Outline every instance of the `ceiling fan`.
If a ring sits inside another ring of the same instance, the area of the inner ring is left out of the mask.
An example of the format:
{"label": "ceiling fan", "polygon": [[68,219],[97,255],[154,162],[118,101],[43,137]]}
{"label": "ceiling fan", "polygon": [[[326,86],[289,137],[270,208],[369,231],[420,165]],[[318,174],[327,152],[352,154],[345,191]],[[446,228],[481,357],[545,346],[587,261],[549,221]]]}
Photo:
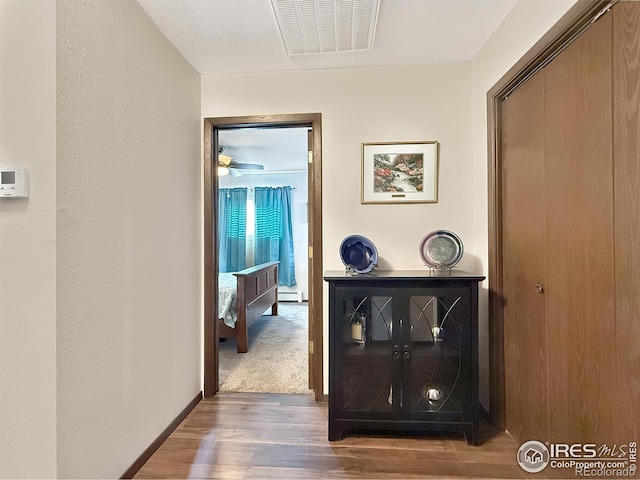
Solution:
{"label": "ceiling fan", "polygon": [[264,166],[259,164],[245,163],[235,161],[231,156],[224,154],[224,147],[220,147],[218,155],[218,175],[223,176],[228,175],[236,177],[242,175],[241,170],[257,171],[264,170]]}

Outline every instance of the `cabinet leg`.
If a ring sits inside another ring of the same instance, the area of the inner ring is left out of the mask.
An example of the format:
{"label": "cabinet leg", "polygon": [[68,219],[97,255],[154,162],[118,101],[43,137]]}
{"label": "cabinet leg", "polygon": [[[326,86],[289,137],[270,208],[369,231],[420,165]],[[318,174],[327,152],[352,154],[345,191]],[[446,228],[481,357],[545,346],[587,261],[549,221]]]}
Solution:
{"label": "cabinet leg", "polygon": [[473,425],[465,431],[465,438],[468,444],[473,446],[477,446],[480,444],[479,427],[476,421]]}
{"label": "cabinet leg", "polygon": [[342,440],[344,433],[344,429],[341,429],[329,428],[328,436],[328,440],[331,441],[337,441]]}

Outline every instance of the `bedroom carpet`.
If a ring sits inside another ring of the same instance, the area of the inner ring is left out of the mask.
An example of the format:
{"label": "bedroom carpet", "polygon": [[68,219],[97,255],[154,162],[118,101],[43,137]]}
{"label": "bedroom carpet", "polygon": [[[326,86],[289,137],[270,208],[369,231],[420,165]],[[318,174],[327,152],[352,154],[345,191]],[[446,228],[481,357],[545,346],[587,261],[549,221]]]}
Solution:
{"label": "bedroom carpet", "polygon": [[220,392],[229,392],[280,393],[291,394],[308,393],[308,303],[280,302],[278,306],[278,316],[262,315],[249,329],[249,348],[247,353],[236,353],[236,339],[227,340],[219,344],[220,348],[219,360]]}

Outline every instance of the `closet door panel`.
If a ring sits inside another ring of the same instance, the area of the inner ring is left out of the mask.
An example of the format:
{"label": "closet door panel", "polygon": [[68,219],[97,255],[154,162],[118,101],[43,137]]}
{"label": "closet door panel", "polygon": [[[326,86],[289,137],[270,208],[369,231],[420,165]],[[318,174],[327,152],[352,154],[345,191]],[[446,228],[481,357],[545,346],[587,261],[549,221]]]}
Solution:
{"label": "closet door panel", "polygon": [[640,353],[640,249],[638,243],[640,239],[640,30],[640,2],[622,2],[613,8],[614,34],[613,40],[614,84],[613,120],[614,130],[615,242],[616,345],[617,361],[617,382],[616,407],[619,444],[640,439]]}
{"label": "closet door panel", "polygon": [[546,326],[544,296],[536,291],[536,286],[544,284],[544,181],[543,170],[544,148],[544,81],[542,72],[531,79],[509,96],[501,105],[502,133],[503,236],[503,260],[505,359],[506,427],[518,441],[523,442],[530,439],[549,440],[548,408]]}
{"label": "closet door panel", "polygon": [[612,119],[611,15],[605,15],[546,67],[545,78],[546,150],[545,154],[546,216],[546,279],[545,292],[547,310],[550,434],[552,442],[615,442],[616,398],[615,325],[614,281]]}

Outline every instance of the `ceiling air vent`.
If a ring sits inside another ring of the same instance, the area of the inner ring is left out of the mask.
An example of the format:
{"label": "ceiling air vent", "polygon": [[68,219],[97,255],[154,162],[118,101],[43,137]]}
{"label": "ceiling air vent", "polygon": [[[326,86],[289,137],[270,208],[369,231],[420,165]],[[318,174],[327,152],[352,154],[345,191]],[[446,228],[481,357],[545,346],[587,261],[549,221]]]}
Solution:
{"label": "ceiling air vent", "polygon": [[378,13],[379,0],[271,0],[272,5],[288,56],[322,53],[372,50],[374,37]]}

